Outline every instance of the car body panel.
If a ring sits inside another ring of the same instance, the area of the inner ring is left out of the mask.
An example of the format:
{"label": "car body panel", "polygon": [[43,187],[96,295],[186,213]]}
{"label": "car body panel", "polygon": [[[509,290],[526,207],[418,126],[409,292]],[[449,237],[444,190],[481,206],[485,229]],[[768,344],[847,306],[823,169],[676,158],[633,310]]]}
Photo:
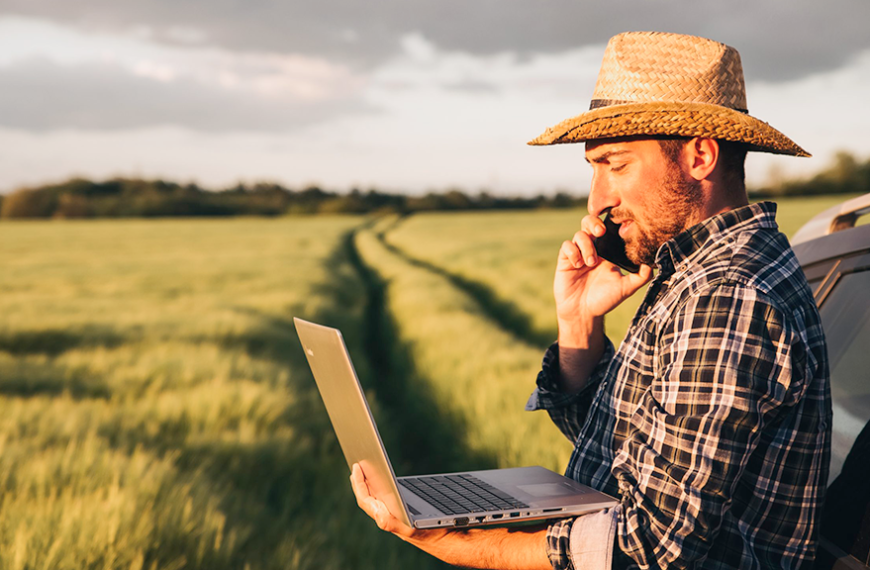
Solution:
{"label": "car body panel", "polygon": [[847,201],[816,216],[797,233],[792,241],[793,248],[813,291],[826,333],[831,371],[831,386],[833,410],[831,474],[821,524],[821,538],[814,568],[870,569],[870,461],[870,225],[855,226],[859,216],[870,213],[870,193]]}

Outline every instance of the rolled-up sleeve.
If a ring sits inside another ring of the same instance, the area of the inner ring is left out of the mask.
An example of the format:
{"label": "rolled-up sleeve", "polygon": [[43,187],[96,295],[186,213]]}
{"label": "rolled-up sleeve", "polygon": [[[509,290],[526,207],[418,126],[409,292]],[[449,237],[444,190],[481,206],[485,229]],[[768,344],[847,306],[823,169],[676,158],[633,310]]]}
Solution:
{"label": "rolled-up sleeve", "polygon": [[573,444],[576,441],[596,392],[604,377],[615,352],[612,342],[606,336],[603,354],[594,368],[585,387],[577,393],[569,394],[559,390],[559,343],[553,343],[546,352],[543,359],[542,368],[537,377],[536,386],[525,407],[526,411],[546,410],[555,424]]}
{"label": "rolled-up sleeve", "polygon": [[554,570],[609,570],[612,566],[617,516],[615,509],[611,508],[571,519],[560,519],[549,526],[547,536],[547,554]]}

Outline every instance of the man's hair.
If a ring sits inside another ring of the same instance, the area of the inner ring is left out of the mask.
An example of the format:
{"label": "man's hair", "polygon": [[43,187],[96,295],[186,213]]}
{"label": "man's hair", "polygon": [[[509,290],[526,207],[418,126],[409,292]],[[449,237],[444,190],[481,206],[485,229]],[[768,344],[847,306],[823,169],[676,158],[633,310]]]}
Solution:
{"label": "man's hair", "polygon": [[[716,139],[719,146],[719,161],[723,168],[725,181],[730,186],[745,187],[745,160],[748,148],[746,144]],[[685,137],[659,137],[658,141],[664,156],[673,163],[677,163],[683,148],[691,138]]]}

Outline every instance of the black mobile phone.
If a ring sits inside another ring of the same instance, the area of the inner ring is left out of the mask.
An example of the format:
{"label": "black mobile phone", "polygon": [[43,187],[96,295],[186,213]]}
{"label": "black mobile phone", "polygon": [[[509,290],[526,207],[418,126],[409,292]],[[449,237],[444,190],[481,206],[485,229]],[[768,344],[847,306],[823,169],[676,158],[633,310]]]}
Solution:
{"label": "black mobile phone", "polygon": [[625,243],[618,233],[619,225],[610,220],[609,213],[603,220],[606,229],[605,234],[594,239],[594,244],[598,255],[602,258],[610,262],[631,273],[638,273],[640,268],[637,264],[633,263],[627,256],[625,250]]}

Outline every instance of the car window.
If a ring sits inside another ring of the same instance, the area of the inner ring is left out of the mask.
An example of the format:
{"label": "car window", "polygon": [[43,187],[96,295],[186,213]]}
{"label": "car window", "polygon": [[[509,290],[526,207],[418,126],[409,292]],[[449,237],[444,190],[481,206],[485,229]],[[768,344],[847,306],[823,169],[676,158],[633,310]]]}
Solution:
{"label": "car window", "polygon": [[818,288],[834,264],[834,261],[830,260],[826,260],[821,262],[812,264],[802,267],[803,271],[813,293],[816,294]]}
{"label": "car window", "polygon": [[831,371],[831,387],[834,406],[832,433],[832,453],[830,481],[840,473],[845,458],[858,435],[870,419],[870,269],[862,270],[842,275],[820,308],[820,312],[825,330]]}

